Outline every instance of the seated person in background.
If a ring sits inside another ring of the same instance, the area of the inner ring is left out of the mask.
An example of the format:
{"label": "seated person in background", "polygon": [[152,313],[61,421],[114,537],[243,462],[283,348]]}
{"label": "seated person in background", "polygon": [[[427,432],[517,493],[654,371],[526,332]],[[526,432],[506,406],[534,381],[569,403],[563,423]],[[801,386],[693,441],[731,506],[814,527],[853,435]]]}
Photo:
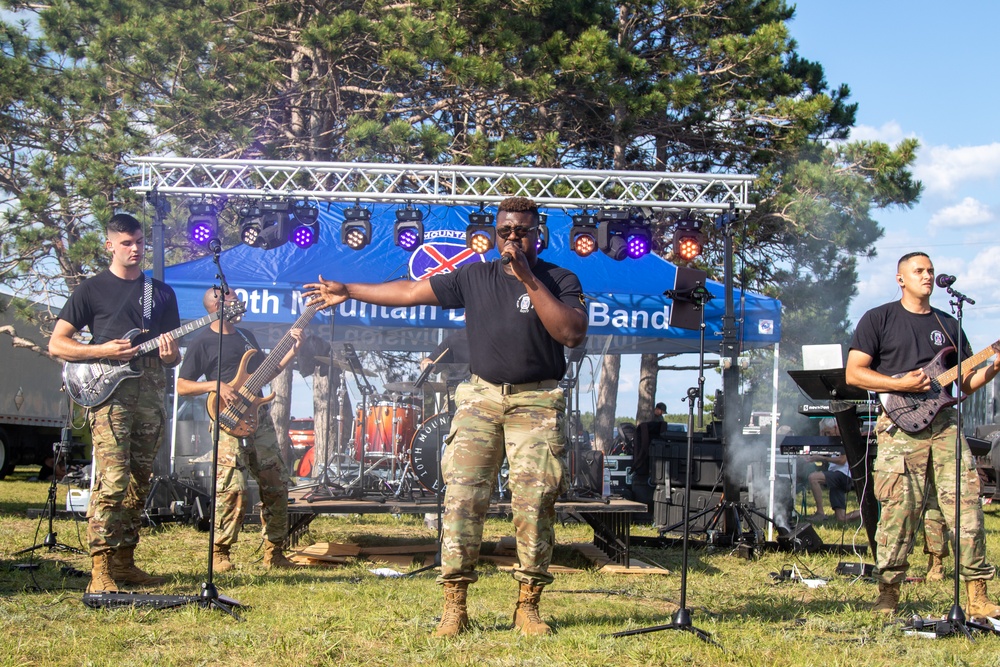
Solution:
{"label": "seated person in background", "polygon": [[[828,463],[828,470],[812,472],[808,477],[816,505],[816,512],[810,519],[814,521],[824,521],[827,517],[824,510],[822,488],[824,484],[829,489],[830,503],[837,521],[841,522],[856,519],[860,516],[859,510],[847,514],[846,509],[847,493],[853,489],[853,482],[845,453],[837,455],[809,455],[806,460],[817,463]],[[820,436],[840,436],[835,419],[824,418],[820,423]]]}

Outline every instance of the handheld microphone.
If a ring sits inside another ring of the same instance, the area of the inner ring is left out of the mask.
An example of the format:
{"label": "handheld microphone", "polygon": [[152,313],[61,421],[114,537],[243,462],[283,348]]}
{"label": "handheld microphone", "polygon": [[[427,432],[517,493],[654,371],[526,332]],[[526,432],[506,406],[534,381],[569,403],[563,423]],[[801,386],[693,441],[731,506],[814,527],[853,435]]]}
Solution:
{"label": "handheld microphone", "polygon": [[936,285],[941,288],[947,288],[951,286],[956,281],[956,277],[952,275],[944,274],[939,274],[936,278]]}
{"label": "handheld microphone", "polygon": [[509,265],[512,260],[511,256],[509,255],[501,255],[500,262],[503,265]]}

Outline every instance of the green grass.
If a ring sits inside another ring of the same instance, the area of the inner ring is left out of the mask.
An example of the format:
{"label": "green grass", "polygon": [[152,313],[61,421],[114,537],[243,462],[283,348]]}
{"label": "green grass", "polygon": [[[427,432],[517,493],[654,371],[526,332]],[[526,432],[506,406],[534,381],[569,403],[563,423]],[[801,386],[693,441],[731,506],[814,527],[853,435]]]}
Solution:
{"label": "green grass", "polygon": [[[509,629],[517,588],[510,576],[486,564],[468,599],[474,630],[451,642],[429,637],[441,609],[441,593],[430,574],[404,579],[379,579],[369,573],[367,563],[272,573],[260,567],[257,532],[251,526],[233,552],[237,570],[215,578],[220,592],[248,604],[239,623],[223,613],[194,606],[165,611],[91,610],[81,604],[86,578],[64,575],[61,566],[89,569],[88,557],[38,552],[40,568],[32,573],[4,566],[28,560],[11,554],[43,538],[48,525],[25,517],[26,508],[43,506],[47,485],[27,482],[28,469],[19,469],[0,486],[0,665],[407,665],[548,666],[687,665],[848,665],[1000,665],[1000,638],[979,635],[974,643],[958,637],[936,640],[904,636],[898,623],[886,623],[867,611],[876,594],[874,585],[837,576],[833,569],[843,556],[764,552],[751,562],[725,550],[692,549],[687,599],[695,625],[711,633],[722,648],[703,643],[690,633],[669,631],[614,639],[608,633],[669,622],[679,599],[680,549],[640,549],[639,557],[673,570],[669,576],[605,575],[592,570],[559,576],[542,598],[542,613],[558,630],[553,637],[523,638]],[[140,564],[171,579],[160,592],[195,594],[204,578],[208,535],[185,526],[172,525],[144,534],[138,554]],[[360,541],[368,543],[433,540],[420,518],[367,515],[315,520],[308,541]],[[946,614],[951,602],[951,579],[938,584],[905,584],[902,616]],[[812,590],[799,583],[774,583],[769,575],[792,563],[830,580],[826,586]],[[826,543],[866,543],[863,533],[844,532],[830,521],[816,528]],[[79,546],[85,525],[61,520],[55,526],[60,542]],[[996,536],[1000,517],[987,506],[987,542],[992,562],[1000,562]],[[557,529],[559,544],[591,540],[587,526],[571,524]],[[486,539],[494,541],[511,533],[510,521],[489,520]],[[560,547],[556,561],[580,566],[574,551]],[[922,575],[926,564],[918,545],[911,574]],[[651,528],[636,527],[633,534],[655,535]]]}

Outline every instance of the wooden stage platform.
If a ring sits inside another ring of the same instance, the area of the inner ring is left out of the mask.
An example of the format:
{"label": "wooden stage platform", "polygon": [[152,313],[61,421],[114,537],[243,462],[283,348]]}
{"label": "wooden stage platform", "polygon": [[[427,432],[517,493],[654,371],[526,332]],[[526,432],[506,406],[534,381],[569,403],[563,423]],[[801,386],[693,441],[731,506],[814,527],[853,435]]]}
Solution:
{"label": "wooden stage platform", "polygon": [[[314,489],[306,487],[289,489],[289,542],[293,547],[305,532],[313,519],[324,514],[360,514],[375,513],[398,514],[431,514],[437,512],[437,498],[432,494],[408,498],[378,497],[368,496],[364,498],[315,498],[307,500]],[[642,503],[612,497],[602,499],[568,500],[556,502],[556,513],[577,516],[587,522],[594,529],[594,544],[616,563],[628,566],[631,546],[630,526],[630,514],[648,512],[647,506]],[[511,515],[510,501],[491,502],[490,515]]]}

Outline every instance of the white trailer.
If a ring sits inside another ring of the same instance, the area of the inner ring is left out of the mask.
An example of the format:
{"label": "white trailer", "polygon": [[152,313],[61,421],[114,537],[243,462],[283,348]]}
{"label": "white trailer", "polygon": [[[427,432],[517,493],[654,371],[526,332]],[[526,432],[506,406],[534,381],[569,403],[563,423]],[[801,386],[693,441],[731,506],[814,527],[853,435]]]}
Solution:
{"label": "white trailer", "polygon": [[46,354],[24,346],[29,342],[39,346],[43,352],[47,348],[48,336],[40,327],[17,318],[8,306],[10,297],[0,296],[0,390],[0,480],[9,474],[16,464],[43,464],[53,450],[53,443],[60,441],[61,428],[70,425],[71,403],[62,387],[61,364]]}

